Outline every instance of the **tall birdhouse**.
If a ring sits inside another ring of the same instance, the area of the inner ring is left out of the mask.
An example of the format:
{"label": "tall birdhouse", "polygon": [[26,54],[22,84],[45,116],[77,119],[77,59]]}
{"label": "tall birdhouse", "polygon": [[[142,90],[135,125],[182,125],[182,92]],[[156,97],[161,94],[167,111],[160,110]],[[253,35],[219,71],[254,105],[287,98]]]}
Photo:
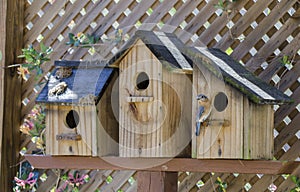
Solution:
{"label": "tall birdhouse", "polygon": [[46,154],[53,155],[72,155],[93,156],[118,155],[118,123],[112,110],[111,99],[112,87],[117,77],[117,73],[111,68],[105,68],[98,63],[71,61],[55,61],[55,69],[51,74],[47,84],[36,99],[36,103],[44,103],[46,107]]}
{"label": "tall birdhouse", "polygon": [[181,153],[190,142],[190,137],[192,93],[192,71],[191,60],[181,53],[181,49],[185,46],[173,35],[159,32],[141,31],[137,31],[135,35],[128,41],[124,47],[110,62],[110,66],[119,68],[119,128],[120,156],[125,157],[173,157]]}
{"label": "tall birdhouse", "polygon": [[220,158],[243,159],[273,159],[273,142],[274,114],[273,105],[287,103],[291,102],[290,98],[281,92],[256,77],[248,71],[239,63],[223,52],[217,49],[209,49],[202,47],[195,47],[187,49],[187,53],[194,63],[193,68],[193,82],[194,90],[193,94],[192,123],[192,156],[198,158]]}

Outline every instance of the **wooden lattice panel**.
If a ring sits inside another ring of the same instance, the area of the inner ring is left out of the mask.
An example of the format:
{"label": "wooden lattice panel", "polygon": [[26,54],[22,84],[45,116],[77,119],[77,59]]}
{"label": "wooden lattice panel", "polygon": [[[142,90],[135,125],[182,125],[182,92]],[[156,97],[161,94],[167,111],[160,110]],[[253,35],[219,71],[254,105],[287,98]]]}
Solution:
{"label": "wooden lattice panel", "polygon": [[[223,12],[215,7],[219,0],[97,0],[27,0],[25,11],[25,30],[24,45],[29,44],[36,46],[42,40],[47,46],[51,46],[54,50],[51,56],[51,60],[64,59],[85,60],[99,58],[106,59],[118,50],[122,45],[106,44],[105,49],[92,56],[87,49],[75,48],[65,45],[68,40],[68,33],[74,33],[83,32],[98,35],[103,38],[111,36],[117,28],[123,29],[123,33],[131,37],[137,29],[160,30],[176,34],[187,45],[205,45],[209,47],[217,47],[226,52],[262,79],[278,88],[294,99],[294,104],[283,106],[275,106],[275,123],[274,127],[275,145],[275,158],[279,160],[299,160],[300,138],[299,124],[300,120],[300,90],[299,86],[300,80],[300,65],[299,61],[300,55],[300,27],[299,0],[239,0],[234,4],[230,13]],[[281,176],[224,174],[196,173],[179,173],[179,191],[213,191],[216,186],[214,183],[217,177],[228,183],[228,191],[241,191],[245,189],[252,191],[268,191],[268,187],[272,182],[277,186],[279,191],[286,191],[291,188],[291,181]],[[88,172],[92,179],[88,184],[84,185],[82,191],[94,191],[99,188],[103,191],[116,191],[120,188],[124,191],[136,191],[136,184],[129,184],[128,180],[132,175],[136,177],[133,172],[99,171],[94,170]],[[41,89],[35,83],[35,78],[31,77],[28,81],[23,84],[23,97],[22,115],[27,114],[34,105],[35,94]],[[45,183],[41,183],[39,191],[47,191],[56,184],[56,175],[50,170],[46,170],[49,176]],[[280,60],[284,55],[288,55],[293,65],[283,65]],[[53,62],[48,62],[43,66],[44,76],[53,66]],[[115,179],[108,185],[105,178],[110,175]],[[26,138],[22,146],[32,146]],[[294,174],[300,174],[300,170],[298,168]],[[96,49],[101,51],[101,46]],[[40,82],[44,77],[39,77]]]}

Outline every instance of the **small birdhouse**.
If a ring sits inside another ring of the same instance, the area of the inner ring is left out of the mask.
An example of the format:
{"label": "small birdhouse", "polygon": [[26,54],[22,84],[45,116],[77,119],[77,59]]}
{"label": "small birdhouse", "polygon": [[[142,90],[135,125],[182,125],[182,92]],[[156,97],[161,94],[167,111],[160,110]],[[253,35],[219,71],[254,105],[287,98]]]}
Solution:
{"label": "small birdhouse", "polygon": [[181,153],[190,142],[190,137],[192,93],[192,70],[191,61],[180,52],[184,46],[182,42],[178,40],[175,35],[158,32],[142,31],[137,31],[133,37],[128,41],[124,47],[110,62],[110,67],[119,67],[119,128],[120,156],[125,157],[173,157]]}
{"label": "small birdhouse", "polygon": [[117,77],[117,73],[111,68],[106,68],[100,63],[72,61],[55,61],[55,69],[50,76],[47,84],[36,99],[36,103],[44,103],[46,107],[46,153],[50,155],[72,155],[93,156],[118,155],[118,123],[112,110],[111,99],[112,87]]}
{"label": "small birdhouse", "polygon": [[273,105],[287,103],[291,102],[290,98],[271,86],[256,77],[248,71],[239,63],[223,52],[217,49],[209,49],[202,47],[194,47],[187,50],[189,57],[194,61],[193,70],[193,83],[194,89],[192,103],[193,101],[192,136],[192,156],[196,158],[219,158],[242,159],[273,159],[273,142],[274,114]]}

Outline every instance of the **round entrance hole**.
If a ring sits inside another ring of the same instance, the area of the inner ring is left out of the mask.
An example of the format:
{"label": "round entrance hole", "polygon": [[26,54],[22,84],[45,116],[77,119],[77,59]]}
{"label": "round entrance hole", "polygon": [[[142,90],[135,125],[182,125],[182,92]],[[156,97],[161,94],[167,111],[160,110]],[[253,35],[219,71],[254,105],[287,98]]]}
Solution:
{"label": "round entrance hole", "polygon": [[136,86],[137,90],[144,90],[148,88],[150,82],[149,80],[149,76],[144,72],[142,72],[138,74],[136,81]]}
{"label": "round entrance hole", "polygon": [[73,129],[77,127],[79,123],[79,116],[78,112],[74,110],[71,110],[67,113],[65,121],[66,122],[66,126],[71,129]]}
{"label": "round entrance hole", "polygon": [[221,112],[225,110],[228,104],[228,99],[225,93],[221,92],[220,92],[215,96],[214,101],[214,105],[215,109],[219,112]]}

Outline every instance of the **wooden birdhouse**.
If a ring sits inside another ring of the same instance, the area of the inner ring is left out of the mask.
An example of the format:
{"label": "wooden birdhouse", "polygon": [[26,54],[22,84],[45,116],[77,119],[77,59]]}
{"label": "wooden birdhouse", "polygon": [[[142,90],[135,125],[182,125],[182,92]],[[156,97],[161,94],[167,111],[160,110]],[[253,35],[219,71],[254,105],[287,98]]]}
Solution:
{"label": "wooden birdhouse", "polygon": [[[192,103],[193,101],[192,136],[192,156],[198,158],[219,158],[242,159],[273,159],[273,142],[274,114],[273,105],[287,103],[291,102],[290,98],[281,92],[256,77],[248,71],[239,63],[235,61],[225,53],[217,49],[209,49],[202,47],[195,47],[187,49],[186,53],[194,61],[193,70],[193,81],[194,89]],[[196,127],[199,120],[199,105],[202,105],[197,97],[200,94],[207,96],[210,107],[205,107],[204,111],[210,111],[209,117],[201,123],[198,137],[196,134]]]}
{"label": "wooden birdhouse", "polygon": [[46,107],[46,153],[50,155],[72,155],[93,156],[118,155],[118,123],[112,110],[111,99],[112,87],[117,77],[117,73],[111,68],[106,68],[101,64],[93,62],[65,61],[55,61],[55,69],[50,76],[47,84],[36,99],[36,103],[44,103]]}
{"label": "wooden birdhouse", "polygon": [[124,47],[110,62],[110,67],[119,67],[119,100],[120,104],[119,111],[119,128],[120,156],[125,157],[173,157],[179,154],[187,147],[190,141],[190,137],[192,93],[192,71],[191,60],[181,53],[181,49],[185,46],[179,41],[175,35],[158,32],[142,31],[137,31],[135,35],[128,41]]}

